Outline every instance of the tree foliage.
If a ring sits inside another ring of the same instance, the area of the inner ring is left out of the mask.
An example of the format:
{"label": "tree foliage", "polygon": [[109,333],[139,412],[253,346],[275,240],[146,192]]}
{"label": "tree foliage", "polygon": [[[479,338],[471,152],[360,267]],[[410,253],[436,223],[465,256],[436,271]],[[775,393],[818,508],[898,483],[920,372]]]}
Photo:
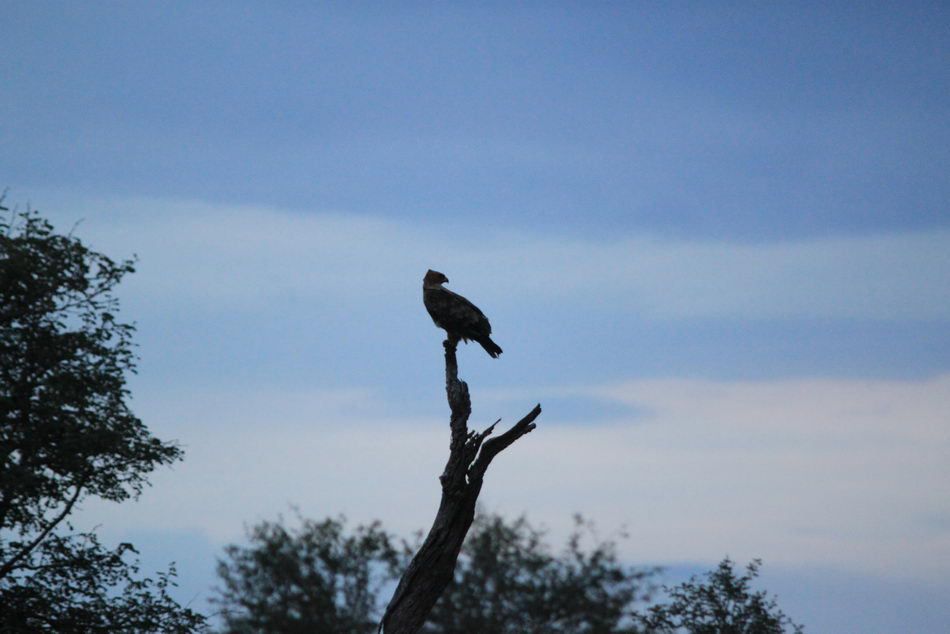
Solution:
{"label": "tree foliage", "polygon": [[264,522],[249,530],[247,546],[229,545],[225,550],[225,559],[219,560],[217,571],[223,587],[217,588],[217,597],[211,601],[219,606],[226,632],[240,634],[279,632],[288,633],[357,634],[375,632],[381,609],[379,594],[382,585],[395,579],[403,559],[392,538],[376,524],[357,527],[351,535],[346,533],[344,520],[331,518],[320,522],[300,520],[300,527],[287,529],[282,522]]}
{"label": "tree foliage", "polygon": [[[618,560],[615,541],[598,538],[591,524],[577,517],[574,530],[560,552],[550,549],[545,534],[523,518],[511,521],[495,515],[478,514],[460,553],[454,579],[443,593],[420,632],[429,634],[780,634],[804,631],[779,609],[774,598],[751,588],[761,562],[754,561],[739,575],[728,557],[714,570],[666,590],[661,602],[656,603],[656,569],[627,566]],[[382,609],[380,591],[393,584],[415,548],[385,532],[377,522],[348,531],[343,520],[329,519],[319,522],[299,520],[299,528],[286,528],[282,521],[262,523],[249,531],[249,544],[228,546],[217,570],[223,585],[216,600],[228,634],[298,633],[359,634],[374,632]]]}
{"label": "tree foliage", "polygon": [[617,560],[615,542],[597,540],[593,525],[576,516],[574,530],[560,554],[553,553],[546,543],[544,533],[533,527],[523,518],[512,521],[493,515],[479,515],[463,547],[453,582],[448,586],[430,615],[422,631],[433,634],[464,634],[472,632],[490,632],[498,634],[618,634],[637,631],[630,622],[636,606],[650,597],[653,570],[626,566]]}
{"label": "tree foliage", "polygon": [[126,375],[134,371],[133,326],[117,319],[118,301],[113,291],[124,276],[134,270],[133,261],[116,262],[86,246],[74,236],[56,233],[50,223],[31,210],[0,218],[0,605],[0,631],[112,632],[135,631],[186,631],[200,625],[202,617],[177,605],[165,592],[175,576],[173,569],[156,580],[135,578],[134,548],[126,544],[108,550],[90,533],[76,533],[67,520],[81,501],[91,496],[118,502],[136,497],[146,484],[149,471],[182,458],[180,449],[153,436],[127,405]]}
{"label": "tree foliage", "polygon": [[[462,550],[454,579],[432,611],[422,631],[431,634],[504,634],[559,633],[586,634],[638,632],[632,620],[634,606],[648,596],[652,571],[624,566],[617,561],[613,542],[608,540],[585,547],[585,537],[593,528],[580,520],[560,556],[550,551],[541,532],[522,519],[509,522],[495,515],[478,515]],[[358,527],[348,535],[341,520],[328,519],[322,522],[304,521],[298,529],[287,529],[280,523],[265,522],[250,530],[248,546],[229,546],[217,569],[224,588],[219,588],[217,602],[228,633],[299,632],[348,633],[374,632],[381,612],[380,590],[396,580],[415,548],[384,532],[378,524]]]}
{"label": "tree foliage", "polygon": [[763,591],[752,591],[750,582],[757,577],[761,561],[755,560],[748,565],[744,574],[736,574],[732,560],[725,558],[716,569],[671,588],[666,588],[670,601],[652,607],[641,620],[648,632],[659,634],[671,634],[682,632],[693,634],[783,634],[788,631],[800,634],[804,629],[793,622],[778,608],[776,600]]}

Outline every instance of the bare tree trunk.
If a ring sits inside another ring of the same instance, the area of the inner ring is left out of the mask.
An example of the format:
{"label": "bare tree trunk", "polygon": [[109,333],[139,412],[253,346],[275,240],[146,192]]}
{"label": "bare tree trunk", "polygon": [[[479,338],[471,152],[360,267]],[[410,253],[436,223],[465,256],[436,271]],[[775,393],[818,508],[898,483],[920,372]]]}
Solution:
{"label": "bare tree trunk", "polygon": [[442,498],[435,520],[423,544],[406,569],[386,610],[380,628],[385,634],[414,634],[419,631],[432,608],[452,578],[461,546],[473,520],[476,503],[487,468],[496,455],[536,427],[534,421],[541,412],[539,404],[503,435],[486,440],[499,421],[480,433],[469,432],[467,425],[471,407],[467,383],[458,379],[456,352],[458,340],[451,337],[444,342],[446,369],[446,393],[451,412],[451,441],[449,458],[441,476]]}

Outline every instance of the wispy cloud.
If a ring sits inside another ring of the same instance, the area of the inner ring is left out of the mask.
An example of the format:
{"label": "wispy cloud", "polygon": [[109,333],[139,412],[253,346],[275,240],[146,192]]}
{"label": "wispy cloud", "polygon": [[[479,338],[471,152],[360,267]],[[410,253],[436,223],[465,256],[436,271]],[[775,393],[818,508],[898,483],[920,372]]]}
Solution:
{"label": "wispy cloud", "polygon": [[658,239],[642,235],[622,235],[608,241],[490,231],[476,225],[430,225],[324,212],[305,213],[259,207],[214,205],[183,200],[93,200],[61,207],[64,221],[87,217],[83,230],[111,252],[141,254],[141,273],[129,284],[152,301],[212,302],[240,306],[288,299],[343,298],[366,301],[396,301],[417,285],[423,271],[432,265],[465,282],[465,288],[498,302],[508,300],[565,301],[594,310],[632,311],[658,319],[697,318],[829,318],[950,320],[950,302],[945,301],[946,280],[950,278],[950,230],[756,244]]}
{"label": "wispy cloud", "polygon": [[[512,515],[524,511],[563,534],[573,511],[583,512],[608,529],[626,525],[633,538],[624,545],[626,555],[638,561],[714,561],[727,553],[742,560],[758,556],[778,565],[830,565],[841,569],[933,580],[950,574],[950,531],[938,520],[950,511],[950,424],[950,375],[923,381],[860,381],[821,379],[802,381],[722,382],[675,380],[626,382],[585,389],[589,395],[631,403],[647,414],[601,426],[544,425],[496,461],[482,494],[486,506]],[[202,406],[185,400],[175,412],[162,412],[156,403],[141,404],[161,435],[179,437],[189,450],[187,462],[155,477],[155,485],[137,505],[96,505],[87,510],[101,522],[105,517],[135,528],[202,531],[222,541],[239,538],[241,524],[276,515],[295,502],[310,516],[345,513],[360,521],[381,517],[389,527],[406,532],[428,525],[438,501],[438,479],[447,446],[447,426],[442,419],[395,419],[378,413],[347,414],[353,395],[265,393],[233,393],[221,399],[220,424],[207,424]],[[500,406],[496,413],[514,421],[523,411]]]}

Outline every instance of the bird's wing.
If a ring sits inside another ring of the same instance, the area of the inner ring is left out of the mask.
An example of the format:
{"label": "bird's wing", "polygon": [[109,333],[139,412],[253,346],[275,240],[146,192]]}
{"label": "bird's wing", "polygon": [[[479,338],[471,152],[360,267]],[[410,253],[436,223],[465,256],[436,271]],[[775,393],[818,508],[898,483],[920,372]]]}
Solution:
{"label": "bird's wing", "polygon": [[428,291],[425,297],[427,309],[432,317],[440,326],[465,337],[490,335],[491,327],[487,318],[480,309],[464,297],[445,288]]}
{"label": "bird's wing", "polygon": [[466,321],[469,327],[481,334],[487,335],[491,334],[491,327],[489,321],[482,311],[465,297],[451,291],[446,290],[452,298],[451,307],[451,311],[460,318]]}

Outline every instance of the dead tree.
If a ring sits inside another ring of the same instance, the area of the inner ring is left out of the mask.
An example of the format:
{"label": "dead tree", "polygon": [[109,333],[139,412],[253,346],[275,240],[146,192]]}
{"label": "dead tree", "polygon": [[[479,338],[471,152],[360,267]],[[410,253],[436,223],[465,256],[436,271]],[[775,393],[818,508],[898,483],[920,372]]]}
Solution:
{"label": "dead tree", "polygon": [[534,421],[541,412],[540,403],[505,433],[486,440],[501,419],[480,433],[470,432],[467,425],[471,407],[467,383],[459,380],[456,356],[458,340],[450,336],[444,343],[447,400],[451,411],[450,427],[451,431],[450,454],[440,479],[442,490],[441,502],[433,524],[423,544],[406,569],[386,610],[379,629],[386,634],[414,634],[419,631],[428,615],[445,588],[453,578],[457,559],[464,539],[473,521],[476,504],[486,470],[496,455],[536,427]]}

